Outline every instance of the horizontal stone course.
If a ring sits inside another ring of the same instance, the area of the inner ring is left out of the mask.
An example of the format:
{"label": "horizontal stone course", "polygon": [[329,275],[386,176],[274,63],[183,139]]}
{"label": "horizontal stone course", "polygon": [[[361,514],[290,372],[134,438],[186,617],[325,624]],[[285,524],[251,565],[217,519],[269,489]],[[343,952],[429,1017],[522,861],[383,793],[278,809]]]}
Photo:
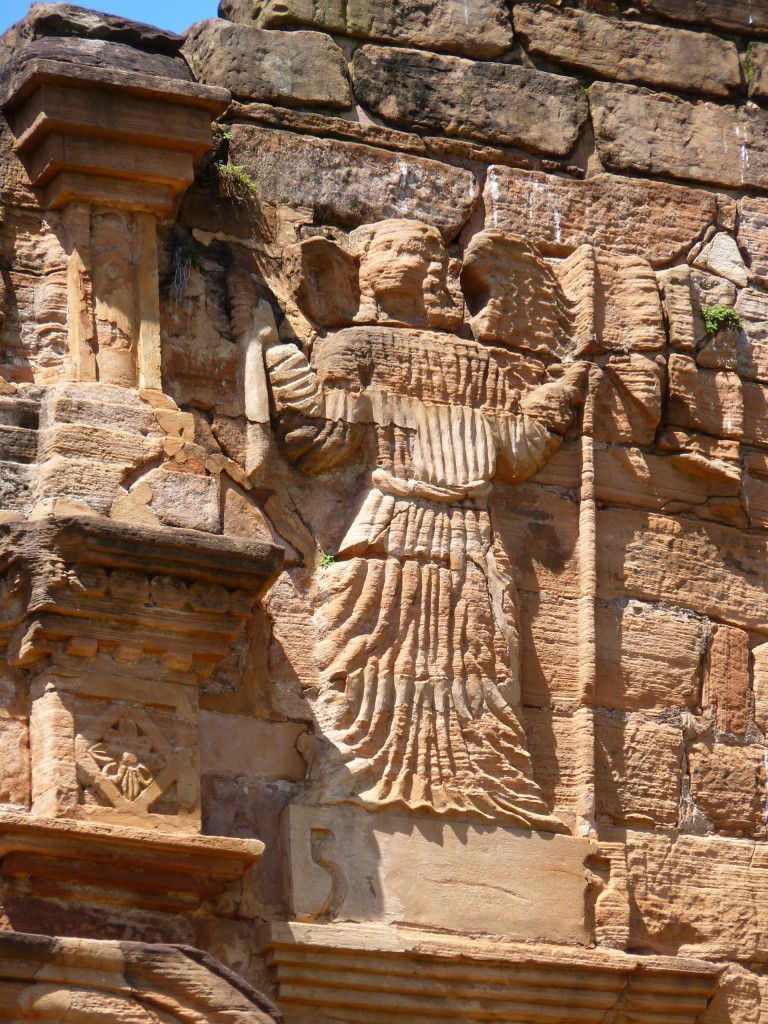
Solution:
{"label": "horizontal stone course", "polygon": [[512,45],[512,30],[506,4],[500,0],[401,0],[397,3],[386,0],[229,0],[220,0],[219,17],[264,28],[308,26],[334,33],[487,59],[500,55]]}
{"label": "horizontal stone course", "polygon": [[618,252],[642,256],[654,266],[662,266],[683,256],[709,224],[715,222],[724,210],[718,196],[707,192],[659,182],[635,180],[602,173],[582,181],[493,165],[488,169],[484,194],[486,225],[525,236],[547,255],[565,257],[583,243]]}
{"label": "horizontal stone course", "polygon": [[721,97],[727,97],[740,87],[741,79],[737,47],[734,43],[709,34],[670,27],[616,19],[573,9],[560,9],[544,4],[518,4],[514,10],[514,24],[517,37],[522,39],[529,53],[602,77]]}
{"label": "horizontal stone course", "polygon": [[387,122],[402,127],[415,127],[502,144],[519,145],[539,152],[565,156],[573,147],[588,115],[586,95],[576,80],[502,63],[468,61],[461,58],[428,54],[415,50],[365,45],[354,52],[353,79],[358,100]]}
{"label": "horizontal stone course", "polygon": [[673,96],[631,86],[600,82],[593,85],[590,100],[598,154],[605,167],[615,171],[624,171],[669,177],[738,189],[751,187],[768,190],[768,113],[754,106],[736,107],[705,102],[690,103]]}
{"label": "horizontal stone course", "polygon": [[193,25],[187,33],[183,53],[199,81],[226,88],[236,97],[288,105],[345,108],[351,105],[353,99],[343,52],[327,35],[317,32],[300,31],[290,32],[265,30],[216,19],[209,19]]}
{"label": "horizontal stone course", "polygon": [[728,31],[748,33],[757,32],[768,32],[768,8],[758,0],[641,0],[640,7],[646,13],[700,26],[704,25]]}
{"label": "horizontal stone course", "polygon": [[403,217],[423,220],[437,227],[446,239],[454,238],[469,218],[479,196],[479,185],[471,172],[434,161],[357,144],[305,136],[248,125],[235,125],[232,129],[231,155],[234,163],[244,165],[257,185],[260,198],[270,203],[291,205],[311,210],[319,222],[328,221],[349,227],[391,217]]}

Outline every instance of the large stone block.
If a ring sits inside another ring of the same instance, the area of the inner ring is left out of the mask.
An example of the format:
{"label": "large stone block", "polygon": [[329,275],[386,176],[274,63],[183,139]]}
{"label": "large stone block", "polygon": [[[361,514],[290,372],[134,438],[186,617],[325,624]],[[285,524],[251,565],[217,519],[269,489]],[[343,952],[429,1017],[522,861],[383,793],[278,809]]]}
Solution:
{"label": "large stone block", "polygon": [[595,720],[595,761],[596,811],[598,816],[617,824],[626,823],[664,825],[677,825],[681,790],[683,745],[681,729],[670,725],[661,724],[632,714],[627,719],[600,714]]}
{"label": "large stone block", "polygon": [[572,9],[559,9],[545,4],[517,4],[513,12],[516,35],[523,40],[528,52],[604,78],[724,97],[739,88],[741,79],[736,44],[713,35],[634,21],[624,21]]}
{"label": "large stone block", "polygon": [[674,353],[669,358],[669,400],[667,414],[667,423],[719,437],[739,440],[744,434],[744,404],[741,381],[735,373],[727,371],[712,371],[699,368],[690,356]]}
{"label": "large stone block", "polygon": [[290,722],[270,722],[243,716],[201,711],[200,719],[200,758],[201,774],[238,778],[296,781],[302,780],[306,770],[306,764],[299,753],[296,745],[297,737],[307,729],[303,724]]}
{"label": "large stone block", "polygon": [[741,736],[746,734],[750,722],[749,691],[750,687],[749,668],[749,636],[744,630],[718,623],[713,629],[705,676],[704,691],[704,704],[714,713],[717,729],[724,732]]}
{"label": "large stone block", "polygon": [[421,4],[414,0],[403,0],[395,5],[385,0],[286,0],[220,0],[219,17],[242,23],[271,28],[300,25],[311,26],[331,32],[487,59],[499,55],[511,46],[512,32],[506,5],[500,0],[431,0]]}
{"label": "large stone block", "polygon": [[683,955],[703,955],[713,958],[728,958],[765,964],[768,960],[768,922],[763,911],[768,894],[768,865],[763,844],[743,839],[720,837],[672,836],[649,832],[628,832],[625,837],[629,883],[633,906],[631,944],[648,950]]}
{"label": "large stone block", "polygon": [[496,227],[525,237],[546,255],[565,257],[581,245],[589,244],[616,252],[641,256],[655,266],[661,266],[674,261],[686,254],[708,225],[718,220],[720,203],[716,195],[671,184],[624,178],[608,174],[599,174],[582,181],[494,165],[488,169],[484,195],[487,227]]}
{"label": "large stone block", "polygon": [[681,179],[733,188],[768,188],[768,113],[752,106],[738,108],[705,102],[690,103],[669,94],[661,94],[632,86],[598,82],[591,89],[591,104],[597,149],[604,166],[615,171],[626,171]]}
{"label": "large stone block", "polygon": [[317,32],[293,32],[269,31],[216,19],[209,19],[192,25],[186,36],[183,53],[200,82],[227,88],[237,98],[293,106],[315,106],[345,108],[351,105],[353,98],[342,51],[327,35]]}
{"label": "large stone block", "polygon": [[765,831],[766,762],[766,748],[758,745],[735,746],[718,743],[695,743],[687,751],[691,785],[691,794],[699,809],[720,829],[744,831],[754,834],[758,830]]}
{"label": "large stone block", "polygon": [[611,710],[657,712],[670,707],[694,708],[699,703],[702,665],[708,628],[705,620],[681,609],[631,600],[597,606],[597,671],[596,704]]}
{"label": "large stone block", "polygon": [[367,812],[353,808],[291,805],[287,810],[284,836],[293,914],[301,920],[314,919],[402,923],[446,930],[573,943],[587,942],[585,859],[594,848],[587,840],[456,822]]}
{"label": "large stone block", "polygon": [[350,227],[394,217],[414,218],[433,224],[447,240],[453,238],[469,218],[479,196],[478,182],[470,172],[433,161],[356,144],[304,136],[247,125],[235,125],[232,130],[231,154],[234,162],[246,166],[258,188],[260,197],[268,202],[305,208],[314,212],[316,219]]}
{"label": "large stone block", "polygon": [[762,4],[753,0],[642,0],[641,6],[644,11],[682,22],[698,25],[706,25],[732,32],[748,34],[765,32],[768,28],[768,14]]}
{"label": "large stone block", "polygon": [[354,52],[353,79],[358,100],[388,122],[406,129],[416,127],[500,144],[519,145],[537,152],[565,156],[573,147],[588,115],[586,95],[576,80],[507,64],[471,61],[410,50],[366,45]]}
{"label": "large stone block", "polygon": [[747,263],[751,274],[757,282],[764,285],[768,280],[768,199],[755,196],[744,196],[739,203],[738,241],[747,258]]}
{"label": "large stone block", "polygon": [[597,513],[597,534],[602,542],[598,548],[598,595],[605,600],[628,596],[649,601],[670,603],[749,630],[768,634],[768,597],[764,583],[765,565],[768,558],[768,541],[764,535],[717,524],[621,509],[604,509]]}

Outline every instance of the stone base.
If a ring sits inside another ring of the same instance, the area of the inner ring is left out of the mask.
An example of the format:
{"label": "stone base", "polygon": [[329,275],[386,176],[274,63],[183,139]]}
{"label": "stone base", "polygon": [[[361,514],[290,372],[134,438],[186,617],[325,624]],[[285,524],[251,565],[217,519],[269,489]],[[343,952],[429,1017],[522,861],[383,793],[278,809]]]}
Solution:
{"label": "stone base", "polygon": [[482,1022],[524,1022],[528,1024],[584,1024],[608,1021],[618,1024],[694,1024],[717,988],[720,967],[693,959],[629,955],[616,952],[478,940],[381,925],[273,923],[268,938],[268,956],[278,983],[278,1004],[288,1024],[351,1022],[389,1024],[396,1020],[440,1024],[446,1021]]}
{"label": "stone base", "polygon": [[367,812],[353,807],[323,807],[294,805],[286,810],[285,834],[292,913],[299,920],[381,921],[508,938],[587,944],[590,940],[586,914],[587,869],[584,861],[596,848],[586,839],[455,821]]}

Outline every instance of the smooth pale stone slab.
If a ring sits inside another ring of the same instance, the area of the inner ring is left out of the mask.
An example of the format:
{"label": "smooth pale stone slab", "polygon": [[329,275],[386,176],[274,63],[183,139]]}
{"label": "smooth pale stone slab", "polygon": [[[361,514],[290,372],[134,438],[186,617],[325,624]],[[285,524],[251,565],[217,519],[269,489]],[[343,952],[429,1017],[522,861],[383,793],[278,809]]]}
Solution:
{"label": "smooth pale stone slab", "polygon": [[585,900],[587,881],[586,859],[596,848],[586,839],[429,818],[369,812],[353,807],[290,806],[283,818],[287,873],[292,912],[298,920],[331,919],[404,923],[467,933],[479,933],[524,939],[586,944],[588,940]]}

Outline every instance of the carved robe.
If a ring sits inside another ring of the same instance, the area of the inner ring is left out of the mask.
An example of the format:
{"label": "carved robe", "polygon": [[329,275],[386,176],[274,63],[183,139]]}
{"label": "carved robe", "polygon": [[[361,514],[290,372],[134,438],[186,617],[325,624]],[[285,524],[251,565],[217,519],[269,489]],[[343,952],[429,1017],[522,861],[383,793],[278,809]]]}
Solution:
{"label": "carved robe", "polygon": [[[358,328],[321,341],[312,368],[296,347],[279,344],[266,352],[274,406],[289,456],[306,468],[321,468],[323,455],[336,462],[357,423],[372,425],[377,437],[377,462],[332,565],[320,570],[317,659],[322,685],[316,711],[324,734],[334,748],[319,798],[475,817],[553,831],[566,831],[550,814],[535,780],[519,714],[519,650],[515,590],[508,557],[492,524],[488,500],[496,474],[516,483],[532,476],[557,451],[572,415],[568,381],[540,386],[519,404],[521,357],[449,335],[402,329]],[[405,370],[396,394],[385,387],[384,355]]]}

